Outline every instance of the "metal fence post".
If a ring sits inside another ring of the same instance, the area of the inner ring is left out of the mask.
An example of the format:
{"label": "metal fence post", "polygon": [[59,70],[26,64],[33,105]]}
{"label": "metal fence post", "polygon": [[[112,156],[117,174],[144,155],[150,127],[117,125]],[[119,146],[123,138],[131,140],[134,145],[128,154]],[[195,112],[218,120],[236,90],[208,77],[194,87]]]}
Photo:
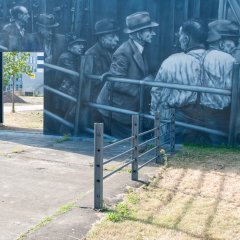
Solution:
{"label": "metal fence post", "polygon": [[156,128],[154,132],[154,136],[156,137],[155,143],[156,147],[156,163],[159,164],[163,161],[161,161],[160,148],[160,112],[155,112],[154,127]]}
{"label": "metal fence post", "polygon": [[171,117],[170,122],[170,152],[173,153],[175,152],[175,110],[176,109],[172,108],[170,110]]}
{"label": "metal fence post", "polygon": [[139,123],[139,116],[137,115],[133,115],[132,118],[132,137],[133,135],[132,144],[132,149],[133,147],[132,154],[132,160],[135,160],[132,163],[132,180],[137,181],[138,181],[138,153],[139,149],[138,145],[138,141]]}
{"label": "metal fence post", "polygon": [[236,63],[235,63],[233,67],[232,86],[231,106],[230,118],[229,125],[228,144],[230,146],[236,146],[237,136],[239,134],[238,127],[239,113],[240,97],[240,93],[239,74],[239,70],[240,64]]}
{"label": "metal fence post", "polygon": [[103,123],[95,123],[94,126],[94,209],[101,209],[103,206]]}

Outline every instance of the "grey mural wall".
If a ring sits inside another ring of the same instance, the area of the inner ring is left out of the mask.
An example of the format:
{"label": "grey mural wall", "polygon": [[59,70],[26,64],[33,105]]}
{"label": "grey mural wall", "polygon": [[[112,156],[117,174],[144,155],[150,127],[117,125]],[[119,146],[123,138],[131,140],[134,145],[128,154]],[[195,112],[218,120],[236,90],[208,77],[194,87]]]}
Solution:
{"label": "grey mural wall", "polygon": [[[120,138],[130,135],[131,123],[131,115],[115,112],[116,108],[152,115],[157,111],[161,111],[161,119],[168,119],[170,108],[176,108],[176,121],[212,129],[218,134],[211,134],[196,128],[184,128],[182,123],[177,125],[177,142],[199,142],[205,144],[220,144],[228,142],[229,125],[231,121],[231,98],[230,93],[232,86],[233,65],[239,58],[238,42],[239,36],[238,11],[231,13],[232,4],[239,7],[239,2],[235,0],[224,1],[212,0],[110,0],[0,0],[0,45],[1,51],[24,51],[45,52],[45,57],[44,130],[45,134],[69,134],[80,135],[87,131],[91,131],[94,122],[104,122],[106,133]],[[170,84],[177,84],[193,87],[188,89],[181,88],[156,87],[143,87],[131,83],[131,79]],[[213,91],[207,92],[196,91],[196,87],[204,87],[226,90],[225,94]],[[147,129],[153,124],[150,119],[142,118],[142,130]],[[110,82],[108,77],[118,77],[130,80],[126,82]],[[218,21],[219,17],[230,20]],[[237,126],[235,120],[235,131]]]}

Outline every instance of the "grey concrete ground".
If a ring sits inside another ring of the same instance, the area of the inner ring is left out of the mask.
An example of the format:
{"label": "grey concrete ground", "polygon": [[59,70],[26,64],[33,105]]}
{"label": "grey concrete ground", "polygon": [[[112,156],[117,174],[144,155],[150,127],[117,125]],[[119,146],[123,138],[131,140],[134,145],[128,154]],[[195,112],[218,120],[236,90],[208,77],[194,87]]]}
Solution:
{"label": "grey concrete ground", "polygon": [[[56,143],[59,137],[47,136],[37,133],[29,133],[5,131],[0,131],[0,160],[1,164],[0,171],[0,240],[13,240],[20,239],[43,240],[47,239],[52,240],[67,240],[82,239],[90,228],[98,219],[102,217],[102,213],[93,210],[93,140],[85,138],[68,141],[61,143]],[[106,203],[114,202],[121,197],[125,190],[126,186],[136,184],[130,180],[131,176],[127,171],[122,171],[104,181],[104,199]],[[155,174],[153,173],[160,167],[154,164],[141,170],[140,179],[145,180]],[[75,203],[70,211],[56,216],[56,212],[70,202]],[[111,156],[122,151],[127,150],[128,146],[122,145],[119,147],[106,153],[107,157]],[[111,170],[118,165],[122,163],[121,159],[106,166],[106,172]],[[38,228],[36,226],[44,220],[47,224]],[[19,237],[26,232],[23,238]],[[29,229],[35,229],[31,233]]]}

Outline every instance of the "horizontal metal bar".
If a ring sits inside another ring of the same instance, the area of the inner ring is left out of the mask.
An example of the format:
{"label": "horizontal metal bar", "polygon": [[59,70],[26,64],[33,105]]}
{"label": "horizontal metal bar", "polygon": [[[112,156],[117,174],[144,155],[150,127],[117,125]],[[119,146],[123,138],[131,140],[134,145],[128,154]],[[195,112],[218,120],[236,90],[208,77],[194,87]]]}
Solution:
{"label": "horizontal metal bar", "polygon": [[136,112],[128,110],[118,108],[106,105],[104,105],[93,103],[87,102],[89,103],[85,103],[85,105],[91,107],[101,109],[108,111],[116,112],[130,115],[135,115],[139,113],[137,112]]}
{"label": "horizontal metal bar", "polygon": [[62,118],[55,114],[50,112],[51,111],[49,111],[45,109],[44,110],[44,114],[45,114],[54,119],[69,127],[70,128],[74,129],[74,125],[71,123]]}
{"label": "horizontal metal bar", "polygon": [[155,138],[152,138],[140,144],[139,143],[139,147],[140,147],[148,143],[157,139],[157,137],[153,137]]}
{"label": "horizontal metal bar", "polygon": [[204,87],[200,86],[193,86],[177,84],[166,83],[158,82],[152,82],[148,81],[150,82],[145,82],[144,85],[149,86],[157,87],[161,87],[173,89],[183,90],[197,92],[201,92],[217,94],[229,96],[231,96],[231,90],[227,90],[215,88]]}
{"label": "horizontal metal bar", "polygon": [[157,147],[156,145],[154,148],[152,148],[149,150],[145,152],[138,156],[138,158],[144,157],[143,156],[148,154],[150,152],[158,148]]}
{"label": "horizontal metal bar", "polygon": [[132,160],[131,160],[120,167],[108,174],[103,177],[103,179],[105,179],[110,176],[122,169],[129,165],[130,164],[134,161],[136,160],[134,159]]}
{"label": "horizontal metal bar", "polygon": [[133,139],[133,136],[126,138],[122,140],[116,142],[108,145],[102,148],[105,149],[103,150],[116,146],[117,145],[125,142]]}
{"label": "horizontal metal bar", "polygon": [[132,148],[128,150],[113,157],[103,162],[103,166],[104,165],[122,156],[132,151],[133,150],[135,149],[133,148]]}
{"label": "horizontal metal bar", "polygon": [[[223,95],[231,96],[231,91],[229,90],[219,89],[206,87],[198,86],[186,85],[170,83],[166,83],[154,81],[148,81],[132,79],[123,78],[113,77],[108,77],[107,80],[113,82],[127,83],[139,85],[157,87],[162,87],[166,88],[182,90],[198,92],[213,93]],[[92,75],[88,75],[89,78],[95,80],[100,80],[101,78],[101,76]]]}
{"label": "horizontal metal bar", "polygon": [[47,63],[44,63],[43,66],[48,68],[63,72],[70,75],[78,77],[80,76],[78,72],[73,71],[59,66]]}
{"label": "horizontal metal bar", "polygon": [[227,137],[228,135],[228,134],[218,130],[215,130],[199,126],[185,123],[179,121],[175,121],[175,123],[176,125],[192,129],[197,130],[204,132],[205,132],[221,136]]}
{"label": "horizontal metal bar", "polygon": [[160,124],[160,127],[162,127],[171,123],[171,121],[167,121],[167,122]]}
{"label": "horizontal metal bar", "polygon": [[138,171],[139,170],[151,162],[156,159],[156,156],[146,162],[140,166],[138,167]]}
{"label": "horizontal metal bar", "polygon": [[69,100],[74,101],[72,102],[77,102],[77,99],[64,93],[60,91],[45,85],[44,84],[44,89],[53,93],[55,93],[55,94],[68,99]]}
{"label": "horizontal metal bar", "polygon": [[154,131],[158,128],[157,127],[152,129],[151,129],[147,131],[143,132],[139,134],[139,137],[145,135]]}
{"label": "horizontal metal bar", "polygon": [[[204,132],[210,133],[221,136],[229,136],[225,133],[220,131],[207,128],[190,124],[185,123],[177,121],[175,121],[175,124],[179,126],[181,126],[192,129],[198,130]],[[93,108],[103,109],[109,111],[117,112],[125,114],[132,115],[138,114],[141,116],[143,115],[136,112],[128,110],[120,109],[121,108],[111,107],[106,105],[102,105],[93,103],[85,103],[86,106],[95,107]],[[167,119],[166,121],[168,122]],[[163,120],[162,122],[164,122]]]}
{"label": "horizontal metal bar", "polygon": [[[103,136],[106,140],[106,138],[112,141],[114,141],[118,140],[118,139],[107,134],[103,134]],[[94,129],[88,128],[84,128],[84,129],[86,132],[94,134]]]}
{"label": "horizontal metal bar", "polygon": [[170,145],[170,138],[169,140],[161,144],[160,147],[164,146],[168,144]]}

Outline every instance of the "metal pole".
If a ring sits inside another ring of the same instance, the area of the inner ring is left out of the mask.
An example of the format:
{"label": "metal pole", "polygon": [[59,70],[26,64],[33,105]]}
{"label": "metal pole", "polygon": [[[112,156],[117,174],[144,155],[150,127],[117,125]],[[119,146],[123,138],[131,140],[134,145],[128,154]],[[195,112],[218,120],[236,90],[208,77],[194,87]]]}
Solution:
{"label": "metal pole", "polygon": [[139,116],[137,115],[133,115],[132,118],[132,137],[133,135],[132,144],[132,148],[135,148],[132,151],[132,160],[135,160],[132,163],[132,180],[134,181],[138,181],[138,153],[139,149],[138,142],[139,122]]}
{"label": "metal pole", "polygon": [[175,152],[175,110],[176,109],[172,108],[170,110],[171,117],[170,128],[170,152],[173,153]]}
{"label": "metal pole", "polygon": [[156,148],[156,163],[158,164],[162,163],[161,155],[160,154],[160,112],[155,112],[154,128],[155,126],[156,130],[154,131],[154,135],[156,138],[155,142]]}
{"label": "metal pole", "polygon": [[94,209],[102,209],[103,205],[103,123],[95,123],[94,126]]}
{"label": "metal pole", "polygon": [[231,108],[229,126],[228,145],[230,146],[234,146],[236,145],[237,135],[240,132],[238,131],[237,130],[237,122],[239,114],[239,98],[240,94],[239,75],[239,69],[240,64],[236,63],[235,63],[233,67],[232,86],[232,87]]}

